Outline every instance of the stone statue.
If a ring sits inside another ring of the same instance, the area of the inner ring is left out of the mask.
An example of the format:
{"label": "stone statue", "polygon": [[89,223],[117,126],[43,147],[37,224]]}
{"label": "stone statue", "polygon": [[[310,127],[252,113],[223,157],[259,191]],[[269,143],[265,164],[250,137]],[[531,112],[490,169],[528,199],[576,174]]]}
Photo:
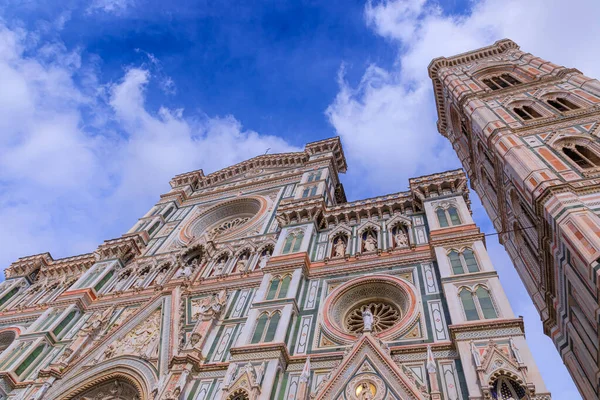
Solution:
{"label": "stone statue", "polygon": [[399,227],[398,226],[396,235],[394,237],[396,243],[396,247],[408,247],[409,245],[408,237],[403,228]]}
{"label": "stone statue", "polygon": [[221,258],[217,263],[215,266],[213,274],[215,276],[219,276],[223,274],[224,273],[225,265],[225,259],[223,258]]}
{"label": "stone statue", "polygon": [[366,309],[362,311],[363,324],[364,326],[363,328],[363,332],[371,332],[372,330],[373,319],[373,315],[370,309],[366,307]]}
{"label": "stone statue", "polygon": [[177,273],[177,278],[188,278],[192,275],[193,271],[193,269],[192,265],[187,264],[179,269]]}
{"label": "stone statue", "polygon": [[163,279],[164,280],[169,269],[169,268],[165,266],[165,267],[162,268],[156,276],[154,280],[154,283],[159,285],[163,283]]}
{"label": "stone statue", "polygon": [[377,250],[377,240],[373,235],[371,232],[369,232],[364,242],[364,251],[369,252]]}
{"label": "stone statue", "polygon": [[335,243],[334,248],[334,257],[344,257],[346,253],[346,245],[344,241],[339,236]]}
{"label": "stone statue", "polygon": [[238,272],[245,272],[247,269],[248,259],[248,255],[246,254],[242,254],[244,255],[241,255],[236,264],[235,269]]}
{"label": "stone statue", "polygon": [[259,266],[261,269],[265,267],[270,258],[270,254],[267,252],[265,252],[260,258],[259,262]]}

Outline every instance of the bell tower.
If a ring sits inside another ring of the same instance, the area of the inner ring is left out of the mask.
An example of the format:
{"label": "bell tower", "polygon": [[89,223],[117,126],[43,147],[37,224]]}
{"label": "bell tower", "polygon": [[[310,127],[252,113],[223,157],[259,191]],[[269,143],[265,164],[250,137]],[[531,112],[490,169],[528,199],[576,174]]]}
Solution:
{"label": "bell tower", "polygon": [[545,333],[552,338],[581,393],[587,399],[596,399],[600,397],[598,340],[600,245],[600,143],[598,136],[600,117],[600,81],[584,76],[578,69],[562,67],[523,51],[511,40],[503,39],[490,46],[451,57],[436,58],[429,64],[429,75],[433,82],[438,116],[438,131],[450,140],[486,210],[529,293],[543,321]]}

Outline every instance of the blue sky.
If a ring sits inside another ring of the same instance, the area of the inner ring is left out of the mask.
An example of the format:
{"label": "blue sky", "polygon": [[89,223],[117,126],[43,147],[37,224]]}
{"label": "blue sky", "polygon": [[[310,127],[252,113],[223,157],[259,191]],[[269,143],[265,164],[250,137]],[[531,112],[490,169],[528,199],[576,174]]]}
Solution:
{"label": "blue sky", "polygon": [[[600,45],[599,2],[592,0],[527,0],[475,0],[431,2],[426,0],[245,2],[108,0],[62,1],[6,0],[0,6],[0,222],[0,265],[7,266],[18,257],[48,251],[56,258],[93,251],[103,240],[120,236],[168,189],[168,181],[175,174],[203,167],[207,173],[259,154],[271,147],[271,152],[297,150],[307,142],[337,135],[342,138],[350,169],[343,179],[350,200],[407,189],[408,178],[460,166],[450,145],[437,133],[434,100],[426,69],[430,59],[481,47],[508,36],[525,50],[554,62],[580,69],[589,76],[600,77],[600,66],[593,51]],[[579,397],[550,340],[541,333],[541,322],[505,253],[492,235],[486,242],[516,314],[525,316],[527,337],[543,376],[556,399],[575,399]],[[492,232],[491,224],[473,193],[474,216],[484,232]]]}

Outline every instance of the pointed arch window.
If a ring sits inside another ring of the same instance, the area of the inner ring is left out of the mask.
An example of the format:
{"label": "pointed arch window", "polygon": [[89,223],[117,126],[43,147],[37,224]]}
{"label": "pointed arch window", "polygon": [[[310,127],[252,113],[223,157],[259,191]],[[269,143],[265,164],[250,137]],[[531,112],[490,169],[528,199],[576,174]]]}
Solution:
{"label": "pointed arch window", "polygon": [[476,291],[476,296],[478,301],[484,318],[489,319],[497,318],[498,317],[490,296],[489,292],[485,287],[479,286]]}
{"label": "pointed arch window", "polygon": [[172,213],[173,213],[174,209],[174,207],[172,206],[167,209],[167,211],[163,214],[163,218],[165,219],[165,222]]}
{"label": "pointed arch window", "polygon": [[466,289],[462,289],[459,295],[461,300],[467,321],[480,320],[479,315],[476,308],[474,299],[472,293]]}
{"label": "pointed arch window", "polygon": [[440,227],[448,227],[449,225],[445,210],[441,208],[438,208],[436,212],[438,220]]}
{"label": "pointed arch window", "polygon": [[498,318],[498,314],[493,303],[489,290],[482,286],[478,286],[474,293],[466,288],[462,288],[459,293],[459,295],[465,314],[467,321]]}
{"label": "pointed arch window", "polygon": [[452,250],[448,255],[453,272],[454,275],[463,274],[467,271],[468,273],[472,273],[479,272],[479,267],[474,253],[472,249],[468,248],[459,253],[457,250]]}
{"label": "pointed arch window", "polygon": [[280,312],[277,311],[270,315],[266,312],[262,313],[258,318],[254,333],[251,340],[251,344],[254,344],[264,342],[270,342],[274,340],[275,335],[279,321],[281,316]]}
{"label": "pointed arch window", "polygon": [[436,210],[436,212],[439,224],[442,228],[446,227],[459,225],[462,223],[456,207],[451,205],[445,209],[441,207]]}
{"label": "pointed arch window", "polygon": [[453,274],[457,275],[460,274],[464,274],[464,270],[460,257],[459,253],[454,250],[450,252],[448,256],[452,267],[453,273]]}
{"label": "pointed arch window", "polygon": [[274,277],[269,284],[269,288],[267,293],[266,300],[272,300],[276,298],[285,298],[287,294],[291,280],[291,275],[286,275],[281,279],[278,277]]}
{"label": "pointed arch window", "polygon": [[287,254],[293,252],[299,252],[304,236],[303,230],[298,232],[290,233],[287,237],[285,242],[282,254]]}
{"label": "pointed arch window", "polygon": [[563,112],[579,109],[580,107],[567,99],[563,97],[558,97],[554,99],[548,99],[547,102],[548,104],[557,110]]}
{"label": "pointed arch window", "polygon": [[575,144],[577,145],[563,146],[562,150],[564,154],[582,169],[588,169],[593,168],[600,167],[600,156],[597,155],[595,151],[588,146],[584,146],[580,144]]}
{"label": "pointed arch window", "polygon": [[266,330],[265,336],[263,341],[265,342],[269,342],[273,341],[277,330],[278,325],[281,315],[279,312],[274,312],[270,318],[267,329]]}

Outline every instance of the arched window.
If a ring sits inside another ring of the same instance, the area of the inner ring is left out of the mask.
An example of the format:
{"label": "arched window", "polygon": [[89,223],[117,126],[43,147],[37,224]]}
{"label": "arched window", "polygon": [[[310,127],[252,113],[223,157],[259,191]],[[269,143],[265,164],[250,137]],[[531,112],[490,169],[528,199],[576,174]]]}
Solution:
{"label": "arched window", "polygon": [[467,321],[498,318],[497,312],[495,308],[488,289],[482,286],[478,286],[474,293],[465,288],[461,289],[459,296],[461,300]]}
{"label": "arched window", "polygon": [[317,181],[321,179],[321,171],[316,172],[318,173],[310,173],[308,177],[308,182],[310,182]]}
{"label": "arched window", "polygon": [[308,197],[310,192],[310,188],[308,187],[306,187],[303,191],[302,198],[304,198]]}
{"label": "arched window", "polygon": [[562,149],[563,153],[582,169],[588,169],[593,168],[600,167],[600,157],[591,149],[582,145],[578,144],[576,145],[564,146]]}
{"label": "arched window", "polygon": [[281,283],[277,296],[277,298],[282,298],[286,297],[291,280],[291,276],[287,275],[282,279]]}
{"label": "arched window", "polygon": [[472,293],[466,289],[462,289],[459,294],[463,307],[467,321],[479,320],[479,316],[476,308]]}
{"label": "arched window", "polygon": [[254,333],[251,340],[251,344],[254,344],[264,342],[269,342],[273,341],[281,315],[278,311],[277,311],[270,315],[266,312],[261,314],[258,318]]}
{"label": "arched window", "polygon": [[166,221],[168,217],[173,213],[174,209],[174,208],[172,205],[171,208],[170,206],[164,214],[163,213],[163,217]]}
{"label": "arched window", "polygon": [[493,304],[488,290],[483,287],[479,286],[476,291],[476,295],[484,318],[487,319],[497,318],[497,314]]}
{"label": "arched window", "polygon": [[517,383],[511,379],[504,376],[501,376],[494,384],[491,390],[492,399],[497,400],[524,400],[528,398],[525,389]]}
{"label": "arched window", "polygon": [[461,223],[460,217],[459,217],[457,209],[453,206],[449,206],[451,207],[448,207],[447,212],[450,217],[450,218],[452,225],[460,225]]}
{"label": "arched window", "polygon": [[290,233],[286,239],[283,250],[282,254],[287,254],[293,252],[298,252],[301,246],[303,239],[304,235],[303,231],[296,232]]}
{"label": "arched window", "polygon": [[158,228],[160,224],[158,221],[157,222],[153,224],[153,226],[149,229],[148,234],[150,236],[152,236]]}
{"label": "arched window", "polygon": [[281,315],[279,312],[276,312],[271,315],[268,326],[265,335],[263,342],[270,342],[274,340],[275,335]]}
{"label": "arched window", "polygon": [[445,210],[441,208],[438,208],[436,211],[437,216],[440,227],[448,227],[449,225]]}
{"label": "arched window", "polygon": [[260,342],[262,339],[264,332],[266,326],[269,319],[269,315],[266,313],[262,313],[259,317],[256,324],[255,330],[253,336],[251,340],[251,344],[255,344]]}
{"label": "arched window", "polygon": [[452,267],[453,273],[454,274],[456,275],[464,273],[464,269],[461,261],[459,253],[454,250],[450,252],[448,256]]}
{"label": "arched window", "polygon": [[462,257],[465,264],[468,272],[472,273],[474,272],[478,272],[479,270],[478,264],[473,251],[470,249],[465,249],[462,253]]}
{"label": "arched window", "polygon": [[482,82],[492,90],[497,90],[508,87],[520,84],[522,82],[510,74],[505,73],[500,75],[496,76],[489,77],[482,80]]}
{"label": "arched window", "polygon": [[269,288],[267,295],[266,300],[271,300],[275,298],[279,289],[280,281],[279,277],[276,277],[272,279],[270,283]]}
{"label": "arched window", "polygon": [[535,119],[543,117],[542,116],[539,112],[532,107],[528,105],[523,105],[525,106],[518,107],[514,107],[513,110],[521,119],[526,120],[530,120]]}
{"label": "arched window", "polygon": [[281,279],[278,277],[274,277],[269,284],[269,288],[267,293],[266,300],[272,300],[276,298],[282,298],[286,297],[291,280],[291,275],[286,275]]}
{"label": "arched window", "polygon": [[581,108],[580,107],[567,99],[563,97],[558,97],[555,99],[549,99],[548,98],[547,103],[559,111],[563,112],[573,110]]}

